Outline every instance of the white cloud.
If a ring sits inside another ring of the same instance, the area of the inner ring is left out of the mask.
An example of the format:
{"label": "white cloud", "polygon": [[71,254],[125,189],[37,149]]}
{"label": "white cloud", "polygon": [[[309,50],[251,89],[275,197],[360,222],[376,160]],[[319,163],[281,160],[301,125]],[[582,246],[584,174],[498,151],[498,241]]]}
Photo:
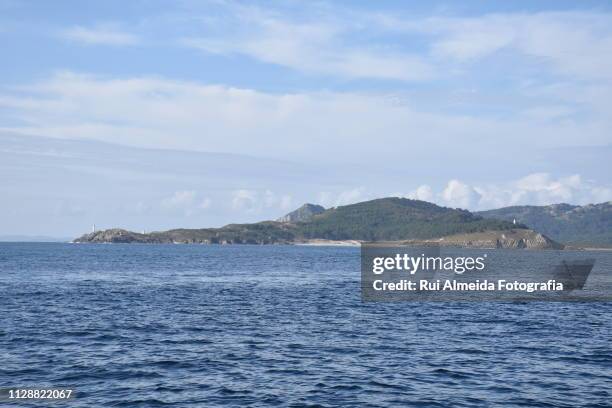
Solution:
{"label": "white cloud", "polygon": [[366,199],[365,194],[365,187],[359,187],[354,189],[341,192],[338,196],[336,200],[336,205],[345,205],[365,200]]}
{"label": "white cloud", "polygon": [[257,192],[252,190],[241,189],[233,192],[232,197],[232,202],[231,202],[233,210],[253,210],[257,203]]}
{"label": "white cloud", "polygon": [[167,198],[162,201],[162,206],[169,208],[183,207],[192,205],[194,201],[196,196],[196,192],[192,190],[193,191],[178,191],[174,193],[171,197]]}
{"label": "white cloud", "polygon": [[[181,40],[181,44],[214,54],[235,54],[246,55],[264,62],[288,67],[302,72],[333,75],[345,78],[372,78],[411,81],[423,81],[460,76],[470,64],[503,53],[512,53],[512,60],[523,66],[533,66],[570,77],[612,79],[612,13],[598,11],[550,11],[483,14],[469,17],[447,15],[415,16],[401,10],[371,12],[359,11],[334,4],[307,3],[292,7],[291,11],[278,7],[260,8],[220,2],[222,19],[202,18],[201,33]],[[232,34],[228,34],[227,25],[233,26]],[[521,68],[511,64],[508,69]]]}
{"label": "white cloud", "polygon": [[370,194],[367,193],[365,187],[361,186],[352,189],[339,191],[340,192],[332,192],[326,191],[318,193],[318,203],[326,208],[352,204],[358,202],[367,200],[371,198]]}
{"label": "white cloud", "polygon": [[[151,77],[113,79],[63,72],[43,82],[0,93],[0,107],[4,108],[3,115],[13,126],[4,130],[63,138],[93,139],[136,146],[190,150],[229,152],[292,159],[338,159],[368,156],[373,158],[407,153],[406,159],[419,160],[419,153],[430,152],[429,146],[437,144],[458,152],[485,146],[484,141],[495,139],[495,149],[502,150],[527,143],[534,149],[577,145],[595,145],[609,143],[610,104],[606,105],[603,98],[599,104],[600,110],[587,122],[533,122],[521,115],[519,120],[438,112],[419,111],[419,100],[408,99],[402,104],[391,103],[382,95],[364,94],[353,92],[312,92],[277,94],[244,89]],[[421,143],[423,135],[427,135],[428,144]]]}
{"label": "white cloud", "polygon": [[336,75],[347,78],[371,78],[416,81],[430,79],[435,76],[434,67],[417,55],[378,45],[369,46],[363,43],[355,43],[345,40],[360,29],[349,20],[324,17],[320,14],[310,20],[298,19],[285,14],[255,8],[232,5],[225,17],[237,28],[232,36],[228,36],[224,25],[218,33],[209,33],[202,37],[183,38],[180,44],[214,54],[243,54],[264,62],[283,66],[307,73]]}
{"label": "white cloud", "polygon": [[515,205],[547,205],[561,203],[581,204],[598,203],[612,200],[612,186],[597,184],[592,181],[586,181],[578,174],[556,178],[547,173],[533,173],[519,179],[494,183],[469,183],[456,179],[449,180],[441,190],[435,191],[430,185],[422,185],[406,194],[398,193],[374,193],[371,186],[367,189],[363,186],[347,190],[318,192],[317,202],[327,208],[343,205],[351,204],[380,197],[402,197],[432,202],[442,206],[467,209],[472,211],[498,208]]}
{"label": "white cloud", "polygon": [[432,188],[428,185],[421,185],[416,189],[404,196],[407,198],[425,201],[432,201],[434,198],[434,194]]}
{"label": "white cloud", "polygon": [[[430,199],[425,201],[432,201],[442,205],[473,210],[482,210],[517,205],[546,205],[560,203],[586,204],[603,202],[612,200],[612,188],[604,185],[598,185],[593,182],[583,180],[580,175],[576,174],[566,177],[555,178],[547,173],[533,173],[519,179],[507,182],[478,184],[471,185],[457,180],[450,180],[444,189],[437,194],[429,190]],[[416,193],[418,189],[405,196],[420,199]],[[420,189],[428,186],[421,186]]]}
{"label": "white cloud", "polygon": [[526,57],[534,57],[537,64],[553,68],[557,73],[585,78],[612,78],[612,15],[608,13],[567,11],[563,12],[517,13],[493,14],[467,18],[463,17],[430,18],[417,28],[438,37],[432,42],[432,52],[439,57],[448,57],[464,62],[480,59],[505,50],[519,53]]}
{"label": "white cloud", "polygon": [[468,208],[473,208],[479,202],[481,195],[472,187],[457,180],[450,180],[444,190],[442,191],[441,196],[445,203],[445,204],[453,207]]}
{"label": "white cloud", "polygon": [[209,208],[212,202],[210,198],[205,197],[203,198],[199,198],[200,195],[194,190],[186,190],[182,191],[176,191],[172,196],[165,198],[161,201],[161,208],[168,211],[184,213],[182,214],[189,216],[199,211],[205,210]]}
{"label": "white cloud", "polygon": [[287,210],[292,209],[293,199],[291,195],[287,194],[279,195],[270,190],[266,190],[263,195],[263,203],[264,207],[269,208],[278,208],[282,210]]}
{"label": "white cloud", "polygon": [[258,213],[268,209],[277,209],[285,211],[292,209],[292,204],[293,200],[291,195],[287,194],[278,194],[270,190],[265,190],[262,192],[256,190],[246,189],[240,189],[232,192],[231,203],[232,209],[240,211],[253,212]]}
{"label": "white cloud", "polygon": [[589,195],[590,188],[584,185],[579,175],[574,175],[565,178],[553,179],[548,173],[534,173],[516,181],[510,185],[511,200],[515,202],[523,202],[527,201],[550,204],[551,203],[579,201],[584,201],[584,194]]}
{"label": "white cloud", "polygon": [[76,26],[65,30],[60,33],[61,37],[68,40],[90,45],[102,45],[121,46],[136,45],[141,41],[136,35],[123,31],[115,25],[110,25],[99,25],[92,27]]}

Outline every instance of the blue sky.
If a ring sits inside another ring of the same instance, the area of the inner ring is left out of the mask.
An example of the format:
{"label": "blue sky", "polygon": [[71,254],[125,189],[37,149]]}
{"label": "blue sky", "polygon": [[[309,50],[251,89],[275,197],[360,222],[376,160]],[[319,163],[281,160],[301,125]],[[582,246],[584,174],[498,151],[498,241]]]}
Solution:
{"label": "blue sky", "polygon": [[[331,206],[394,194],[477,210],[517,204],[583,203],[611,201],[612,81],[612,6],[608,1],[452,2],[236,2],[230,1],[36,2],[0,0],[0,43],[5,62],[0,65],[0,147],[3,201],[0,205],[0,234],[75,235],[94,222],[103,227],[123,226],[134,230],[210,226],[274,218],[306,201]],[[217,174],[219,153],[228,154],[222,161],[224,170]],[[150,171],[157,161],[165,167]]]}

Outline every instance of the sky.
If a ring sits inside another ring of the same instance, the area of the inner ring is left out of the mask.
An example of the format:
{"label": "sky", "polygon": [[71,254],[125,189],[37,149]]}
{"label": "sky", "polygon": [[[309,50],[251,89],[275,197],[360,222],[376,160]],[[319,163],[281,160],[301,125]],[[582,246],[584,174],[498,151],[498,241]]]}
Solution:
{"label": "sky", "polygon": [[206,227],[276,218],[306,202],[335,206],[386,196],[416,198],[455,208],[481,210],[512,205],[583,204],[612,201],[612,3],[606,1],[446,1],[333,1],[240,2],[236,1],[32,1],[0,0],[0,148],[0,235],[76,236],[90,230],[92,225],[150,231],[179,227]]}

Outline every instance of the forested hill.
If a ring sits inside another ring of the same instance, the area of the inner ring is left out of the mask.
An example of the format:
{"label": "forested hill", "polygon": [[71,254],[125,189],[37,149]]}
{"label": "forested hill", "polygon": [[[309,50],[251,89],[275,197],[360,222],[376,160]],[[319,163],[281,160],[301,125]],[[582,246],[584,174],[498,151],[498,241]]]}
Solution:
{"label": "forested hill", "polygon": [[251,243],[256,244],[289,243],[311,239],[378,241],[387,240],[427,239],[457,234],[498,230],[521,229],[526,227],[506,221],[487,219],[464,210],[441,207],[428,202],[398,198],[383,198],[329,209],[309,216],[307,221],[292,222],[267,221],[251,224],[231,224],[221,228],[185,229],[140,234],[120,229],[114,229],[96,232],[77,238],[74,242],[101,242],[184,243]]}
{"label": "forested hill", "polygon": [[565,204],[557,204],[545,206],[514,206],[475,213],[487,218],[510,221],[514,219],[523,224],[546,235],[555,240],[565,243],[584,245],[599,245],[612,246],[612,201],[598,204],[592,204],[581,206]]}
{"label": "forested hill", "polygon": [[306,238],[321,238],[339,240],[345,240],[349,239],[370,241],[387,240],[422,239],[439,237],[461,233],[479,232],[489,230],[504,230],[518,227],[509,222],[498,220],[487,219],[464,210],[441,207],[429,202],[399,198],[383,198],[374,200],[333,208],[315,216],[308,222],[299,224],[300,235]]}

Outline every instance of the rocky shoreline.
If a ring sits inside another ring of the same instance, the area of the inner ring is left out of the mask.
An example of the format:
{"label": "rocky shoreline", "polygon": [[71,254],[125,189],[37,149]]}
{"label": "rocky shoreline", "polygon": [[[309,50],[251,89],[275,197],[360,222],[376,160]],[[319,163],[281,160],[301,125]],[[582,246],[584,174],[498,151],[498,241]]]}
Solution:
{"label": "rocky shoreline", "polygon": [[528,229],[512,229],[514,230],[494,231],[490,231],[475,233],[454,235],[430,240],[410,240],[401,242],[404,244],[427,245],[435,244],[441,246],[467,248],[498,249],[554,249],[558,250],[565,249],[565,245],[561,244],[538,232]]}
{"label": "rocky shoreline", "polygon": [[[259,239],[219,238],[197,239],[187,234],[179,234],[175,232],[156,232],[148,234],[142,234],[120,229],[110,229],[87,234],[74,240],[73,243],[130,243],[153,244],[190,244],[213,245],[241,245],[245,244],[258,245],[284,245],[327,246],[357,246],[366,241],[358,240],[301,239],[277,239],[267,238]],[[513,230],[493,231],[453,235],[434,239],[418,240],[378,241],[382,244],[397,245],[434,245],[448,247],[494,249],[553,249],[560,250],[565,246],[535,231],[527,229],[511,229]]]}
{"label": "rocky shoreline", "polygon": [[405,245],[419,244],[473,248],[552,249],[563,249],[563,245],[538,232],[532,230],[520,223],[501,220],[484,219],[465,210],[442,207],[423,201],[391,197],[326,209],[315,204],[307,204],[275,221],[265,221],[247,224],[231,224],[218,228],[180,229],[147,233],[138,233],[121,229],[109,229],[86,234],[74,240],[75,243],[135,243],[158,244],[239,244],[268,245],[273,244],[355,246],[363,242],[393,242]]}

